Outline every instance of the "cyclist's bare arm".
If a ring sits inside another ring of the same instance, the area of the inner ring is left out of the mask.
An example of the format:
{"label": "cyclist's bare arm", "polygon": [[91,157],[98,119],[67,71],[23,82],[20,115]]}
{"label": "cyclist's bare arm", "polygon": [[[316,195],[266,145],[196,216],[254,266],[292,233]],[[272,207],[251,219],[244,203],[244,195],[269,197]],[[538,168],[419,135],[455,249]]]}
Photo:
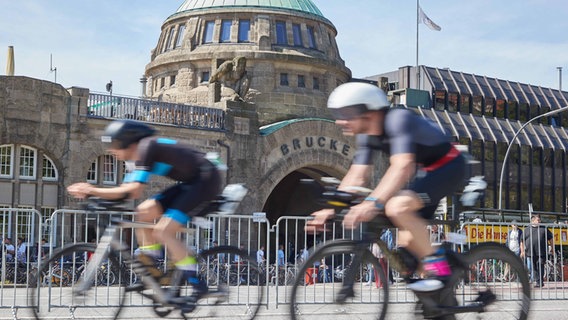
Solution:
{"label": "cyclist's bare arm", "polygon": [[134,182],[124,183],[117,187],[109,188],[100,188],[85,182],[79,182],[71,185],[67,187],[67,191],[72,195],[77,198],[83,199],[89,196],[99,197],[104,199],[115,200],[127,198],[139,198],[143,191],[146,185],[139,182]]}
{"label": "cyclist's bare arm", "polygon": [[[415,161],[415,155],[410,153],[396,154],[390,157],[390,165],[380,182],[376,187],[368,196],[374,198],[380,203],[384,205],[387,201],[402,189],[414,175],[416,166]],[[375,203],[371,201],[364,201],[359,204],[350,208],[342,223],[348,228],[353,228],[359,225],[359,223],[369,221],[376,217],[380,212],[376,207]]]}
{"label": "cyclist's bare arm", "polygon": [[366,185],[369,179],[372,168],[372,165],[354,164],[350,166],[350,167],[347,173],[339,185],[337,189],[343,191],[349,191],[345,188],[352,187],[361,187]]}
{"label": "cyclist's bare arm", "polygon": [[374,189],[369,196],[376,198],[382,203],[384,204],[392,197],[400,191],[410,180],[415,174],[416,170],[415,155],[411,153],[405,153],[403,154],[395,154],[390,156],[389,160],[390,164],[387,170],[377,186]]}

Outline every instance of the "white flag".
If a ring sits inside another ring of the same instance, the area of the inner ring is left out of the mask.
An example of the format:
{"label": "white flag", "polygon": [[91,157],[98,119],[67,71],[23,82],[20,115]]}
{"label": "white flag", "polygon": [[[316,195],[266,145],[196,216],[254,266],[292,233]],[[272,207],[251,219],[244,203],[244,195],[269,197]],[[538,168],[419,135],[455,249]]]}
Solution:
{"label": "white flag", "polygon": [[441,30],[441,27],[439,26],[430,19],[423,11],[419,5],[419,23],[423,23],[432,30],[439,31]]}

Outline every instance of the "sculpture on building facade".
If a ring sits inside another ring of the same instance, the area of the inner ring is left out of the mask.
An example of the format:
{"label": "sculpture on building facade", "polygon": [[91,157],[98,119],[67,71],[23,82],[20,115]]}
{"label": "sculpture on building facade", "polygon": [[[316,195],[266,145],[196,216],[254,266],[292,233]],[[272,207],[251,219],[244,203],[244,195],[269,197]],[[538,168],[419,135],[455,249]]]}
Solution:
{"label": "sculpture on building facade", "polygon": [[234,90],[235,94],[230,98],[233,100],[243,100],[249,90],[249,86],[250,84],[246,69],[246,57],[238,56],[233,59],[223,62],[217,69],[210,78],[209,83],[219,83],[223,86]]}

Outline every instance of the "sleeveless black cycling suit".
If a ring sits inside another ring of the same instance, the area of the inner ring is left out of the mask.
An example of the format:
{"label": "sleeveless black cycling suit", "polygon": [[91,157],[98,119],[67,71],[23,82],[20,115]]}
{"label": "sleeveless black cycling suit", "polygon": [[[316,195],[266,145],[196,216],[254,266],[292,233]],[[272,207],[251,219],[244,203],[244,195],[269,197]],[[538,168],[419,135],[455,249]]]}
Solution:
{"label": "sleeveless black cycling suit", "polygon": [[395,108],[385,111],[384,134],[380,136],[362,135],[357,135],[357,149],[353,163],[368,165],[372,164],[373,151],[382,151],[389,155],[413,153],[418,167],[417,173],[406,189],[416,192],[424,201],[425,207],[420,211],[421,216],[427,219],[431,218],[440,200],[454,192],[463,186],[466,171],[465,158],[453,146],[450,141],[450,137],[446,136],[432,121],[423,118],[411,110],[403,108]]}
{"label": "sleeveless black cycling suit", "polygon": [[141,139],[138,145],[139,160],[136,161],[134,170],[125,176],[124,183],[133,182],[147,183],[152,175],[164,176],[179,182],[151,198],[157,200],[164,210],[164,216],[169,217],[181,224],[185,224],[192,219],[189,217],[199,213],[191,211],[204,202],[212,200],[219,194],[221,181],[218,171],[214,165],[205,158],[203,153],[172,139],[153,137]]}

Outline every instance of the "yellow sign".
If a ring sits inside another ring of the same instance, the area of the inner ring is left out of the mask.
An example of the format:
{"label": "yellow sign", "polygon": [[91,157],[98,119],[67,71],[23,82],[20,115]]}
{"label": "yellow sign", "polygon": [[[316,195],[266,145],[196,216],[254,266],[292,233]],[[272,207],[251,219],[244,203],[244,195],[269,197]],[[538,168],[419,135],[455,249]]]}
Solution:
{"label": "yellow sign", "polygon": [[[511,227],[507,226],[487,225],[465,225],[464,230],[469,243],[490,242],[506,243],[507,235]],[[568,245],[568,228],[564,227],[562,228],[557,228],[549,229],[553,234],[555,245]]]}

